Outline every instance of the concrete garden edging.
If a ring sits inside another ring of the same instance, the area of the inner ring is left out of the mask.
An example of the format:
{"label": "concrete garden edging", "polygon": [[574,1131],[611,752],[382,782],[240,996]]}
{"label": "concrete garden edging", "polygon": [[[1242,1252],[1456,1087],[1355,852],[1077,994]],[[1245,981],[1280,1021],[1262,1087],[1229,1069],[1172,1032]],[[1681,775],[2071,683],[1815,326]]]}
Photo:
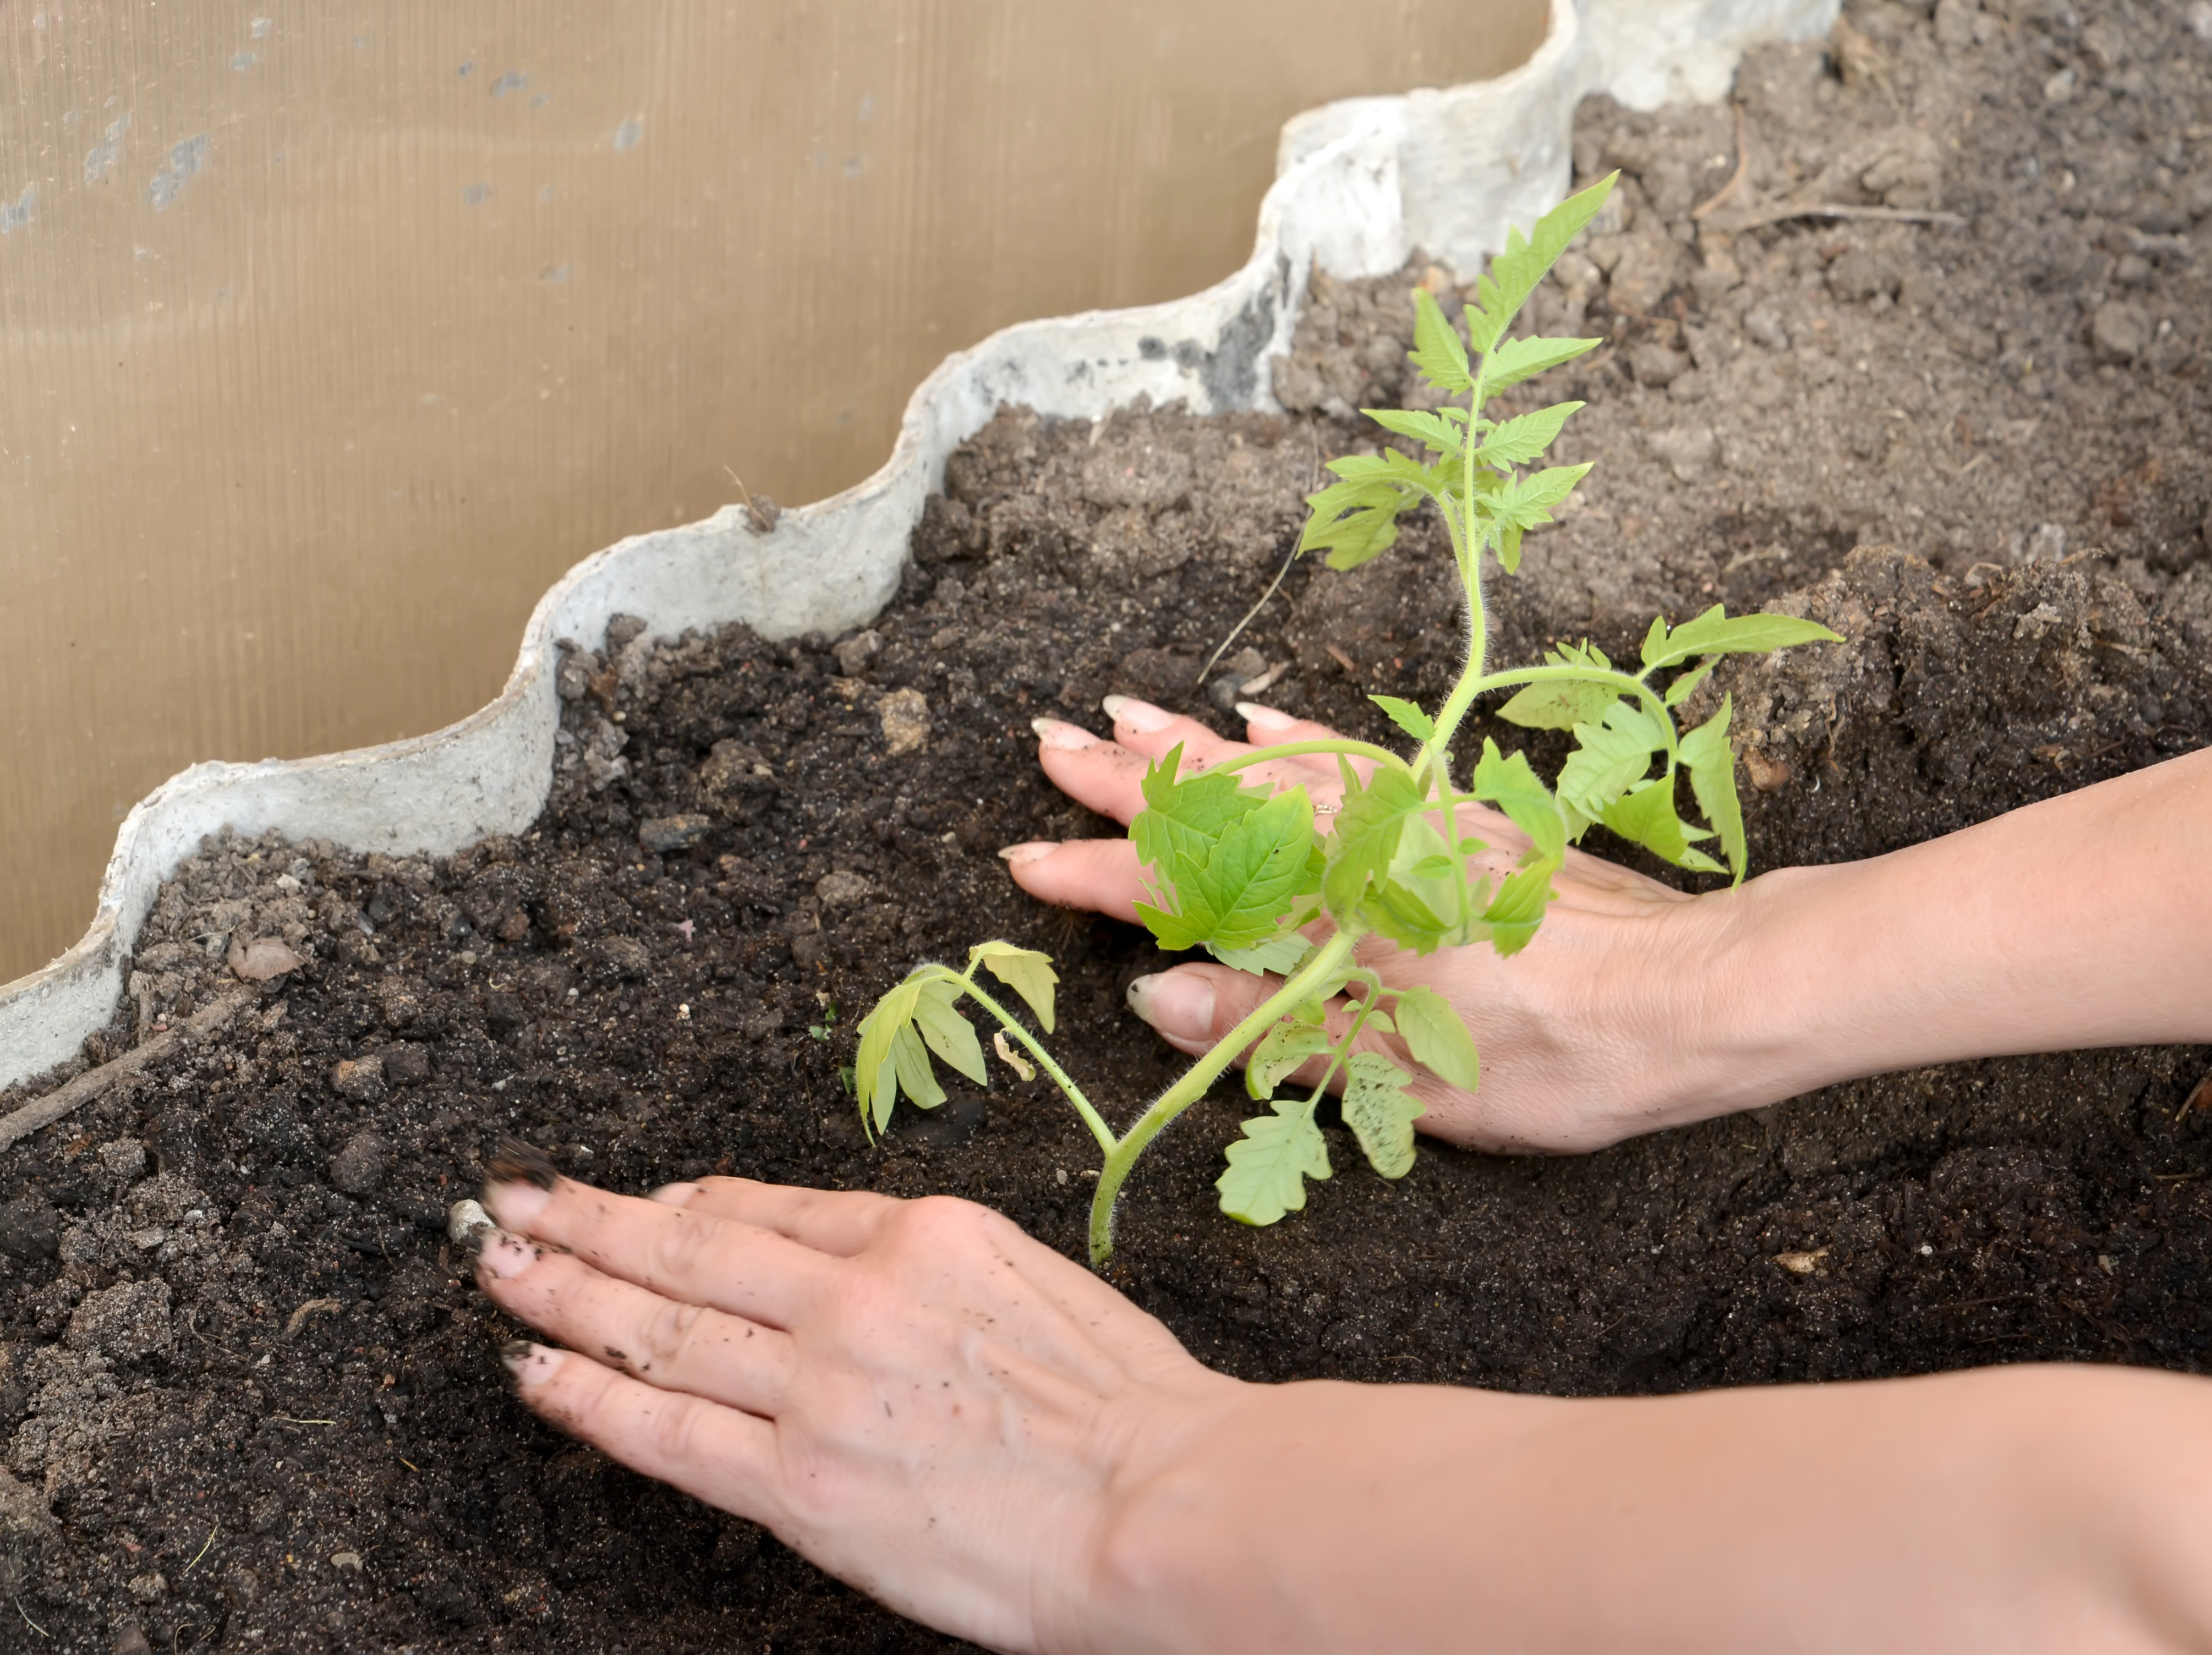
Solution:
{"label": "concrete garden edging", "polygon": [[911,396],[892,455],[872,476],[829,500],[786,512],[770,532],[756,535],[739,506],[692,524],[628,538],[580,562],[546,592],[526,624],[516,664],[497,699],[465,718],[422,737],[303,760],[199,763],[143,799],[122,824],[85,937],[43,968],[0,987],[0,1088],[64,1063],[113,1013],[130,949],[163,881],[218,829],[326,840],[362,852],[442,854],[526,826],[544,805],[552,777],[559,640],[598,640],[614,614],[641,615],[657,637],[742,620],[769,637],[845,630],[872,619],[895,593],[909,533],[951,452],[1006,403],[1025,403],[1048,415],[1092,419],[1143,394],[1210,412],[1273,407],[1269,359],[1287,348],[1312,268],[1344,278],[1388,274],[1416,246],[1464,273],[1565,193],[1574,107],[1586,92],[1605,91],[1633,107],[1725,94],[1743,48],[1764,40],[1820,35],[1832,24],[1839,0],[1558,0],[1543,43],[1523,66],[1488,82],[1330,104],[1286,124],[1250,259],[1212,288],[1165,304],[1016,324],[946,360]]}

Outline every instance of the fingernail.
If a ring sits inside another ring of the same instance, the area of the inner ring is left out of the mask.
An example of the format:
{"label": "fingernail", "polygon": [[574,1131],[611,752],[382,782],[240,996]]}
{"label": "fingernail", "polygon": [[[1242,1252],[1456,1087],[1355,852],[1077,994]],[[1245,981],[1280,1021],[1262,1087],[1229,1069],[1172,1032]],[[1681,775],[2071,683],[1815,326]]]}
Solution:
{"label": "fingernail", "polygon": [[526,1270],[537,1260],[538,1251],[534,1246],[502,1230],[486,1233],[479,1246],[478,1261],[495,1278],[510,1279]]}
{"label": "fingernail", "polygon": [[487,1185],[483,1203],[503,1229],[526,1230],[532,1221],[539,1215],[550,1199],[550,1191],[528,1182],[496,1182]]}
{"label": "fingernail", "polygon": [[520,1385],[541,1385],[550,1379],[565,1360],[567,1353],[524,1340],[508,1341],[502,1348],[500,1357]]}
{"label": "fingernail", "polygon": [[1139,733],[1148,733],[1165,728],[1173,722],[1173,715],[1153,705],[1126,695],[1110,694],[1103,699],[1102,707],[1115,722]]}
{"label": "fingernail", "polygon": [[700,1192],[700,1185],[696,1182],[680,1181],[663,1185],[649,1192],[647,1198],[659,1203],[680,1209],[687,1206]]}
{"label": "fingernail", "polygon": [[1211,1037],[1214,998],[1213,986],[1203,977],[1193,973],[1176,972],[1139,977],[1129,985],[1127,997],[1134,1013],[1168,1039],[1202,1042]]}
{"label": "fingernail", "polygon": [[1032,720],[1032,727],[1044,748],[1057,750],[1079,750],[1099,743],[1099,738],[1079,726],[1059,719],[1040,717]]}
{"label": "fingernail", "polygon": [[997,854],[1012,868],[1019,868],[1048,856],[1060,847],[1055,841],[1035,841],[1017,844],[1002,848]]}
{"label": "fingernail", "polygon": [[1255,702],[1241,701],[1237,703],[1234,710],[1249,724],[1285,728],[1298,722],[1294,717]]}

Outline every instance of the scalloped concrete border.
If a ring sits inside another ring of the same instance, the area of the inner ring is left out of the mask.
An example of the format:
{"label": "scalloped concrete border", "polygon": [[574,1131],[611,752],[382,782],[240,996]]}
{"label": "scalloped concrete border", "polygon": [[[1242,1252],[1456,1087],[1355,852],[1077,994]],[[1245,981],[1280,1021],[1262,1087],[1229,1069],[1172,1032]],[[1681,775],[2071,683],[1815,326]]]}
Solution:
{"label": "scalloped concrete border", "polygon": [[597,639],[617,612],[644,616],[659,636],[742,620],[769,637],[846,629],[873,617],[894,593],[910,530],[950,452],[1006,403],[1024,402],[1048,414],[1092,419],[1143,394],[1209,411],[1272,407],[1269,358],[1286,348],[1311,268],[1352,278],[1389,273],[1417,246],[1462,272],[1474,270],[1512,223],[1526,224],[1559,197],[1569,175],[1572,110],[1584,93],[1601,89],[1636,108],[1724,94],[1743,47],[1762,40],[1818,35],[1832,26],[1839,0],[1557,0],[1545,40],[1522,67],[1486,83],[1327,105],[1286,124],[1249,263],[1213,288],[1168,304],[1018,324],[946,361],[912,395],[892,456],[873,476],[830,499],[787,512],[771,535],[754,536],[735,507],[690,525],[627,539],[580,562],[545,594],[526,627],[515,669],[496,700],[455,724],[420,738],[301,761],[198,764],[137,804],[120,829],[90,928],[78,943],[40,971],[0,987],[0,1087],[39,1074],[76,1054],[86,1033],[105,1025],[120,994],[122,966],[162,881],[218,828],[321,838],[364,852],[447,853],[490,834],[517,832],[538,815],[550,788],[557,640]]}

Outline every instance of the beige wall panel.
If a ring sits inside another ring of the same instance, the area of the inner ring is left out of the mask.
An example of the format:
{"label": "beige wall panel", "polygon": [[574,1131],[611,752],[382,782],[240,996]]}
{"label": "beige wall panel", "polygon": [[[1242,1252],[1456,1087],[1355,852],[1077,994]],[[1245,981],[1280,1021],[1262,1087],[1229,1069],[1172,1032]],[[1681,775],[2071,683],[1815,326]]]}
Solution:
{"label": "beige wall panel", "polygon": [[330,3],[18,0],[0,9],[0,981],[34,967],[82,932],[117,823],[137,797],[190,761],[331,751],[437,728],[495,694],[534,599],[570,563],[624,534],[702,516],[732,496],[730,471],[788,501],[819,497],[860,479],[887,455],[907,393],[945,355],[1013,320],[1193,292],[1243,261],[1283,119],[1330,98],[1486,77],[1523,60],[1541,32],[1542,0],[840,0],[836,3]]}

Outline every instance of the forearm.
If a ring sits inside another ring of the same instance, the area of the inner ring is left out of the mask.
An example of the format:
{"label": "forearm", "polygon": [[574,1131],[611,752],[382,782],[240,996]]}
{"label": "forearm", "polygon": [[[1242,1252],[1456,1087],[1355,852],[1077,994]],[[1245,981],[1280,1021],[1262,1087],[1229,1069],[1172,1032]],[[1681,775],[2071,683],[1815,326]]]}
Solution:
{"label": "forearm", "polygon": [[2086,1652],[2205,1648],[2212,1629],[2205,1583],[2212,1575],[2212,1402],[2200,1380],[2140,1372],[2022,1368],[1874,1385],[1735,1391],[1648,1400],[1572,1402],[1433,1388],[1304,1385],[1261,1390],[1224,1419],[1172,1472],[1123,1497],[1099,1574],[1091,1651],[1684,1652]]}
{"label": "forearm", "polygon": [[1975,1057],[2136,1043],[2212,1040],[2212,749],[2003,815],[1957,834],[1866,862],[1770,873],[1715,904],[1702,963],[1698,1015],[1715,1030],[1710,1070],[1666,1124],[1757,1106],[1849,1077]]}

